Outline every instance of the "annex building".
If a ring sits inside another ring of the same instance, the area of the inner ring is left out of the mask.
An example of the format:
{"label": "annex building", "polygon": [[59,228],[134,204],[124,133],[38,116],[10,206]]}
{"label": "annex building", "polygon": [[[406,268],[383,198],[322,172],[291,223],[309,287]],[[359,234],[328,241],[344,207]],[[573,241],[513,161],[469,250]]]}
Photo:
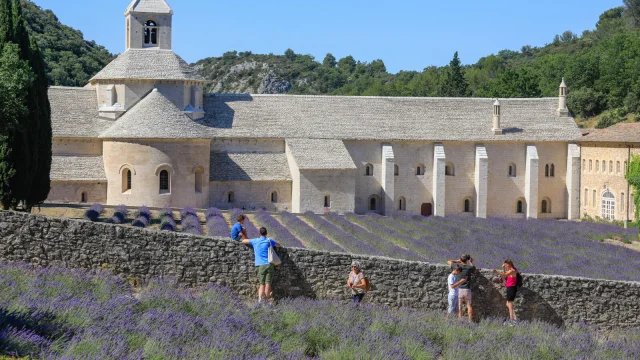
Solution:
{"label": "annex building", "polygon": [[53,87],[49,90],[54,135],[51,202],[97,202],[111,205],[238,208],[296,212],[325,211],[391,214],[396,212],[441,216],[461,213],[479,217],[580,218],[580,147],[574,142],[581,135],[566,106],[566,86],[562,82],[557,98],[516,99],[363,97],[203,94],[204,79],[172,50],[172,10],[164,0],[134,0],[125,10],[126,50],[81,88]]}

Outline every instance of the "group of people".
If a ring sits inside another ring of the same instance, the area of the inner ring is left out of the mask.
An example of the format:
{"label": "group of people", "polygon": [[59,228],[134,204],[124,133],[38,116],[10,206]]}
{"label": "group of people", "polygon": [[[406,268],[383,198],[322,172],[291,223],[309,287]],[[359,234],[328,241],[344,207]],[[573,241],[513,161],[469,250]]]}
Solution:
{"label": "group of people", "polygon": [[[280,248],[280,244],[268,237],[267,229],[263,227],[259,228],[260,238],[249,239],[244,224],[247,217],[242,214],[237,217],[237,223],[232,227],[231,234],[232,239],[253,247],[254,251],[256,271],[259,283],[258,294],[258,303],[272,301],[272,283],[276,266],[269,261],[269,248]],[[473,273],[477,271],[473,263],[473,258],[467,254],[462,254],[460,259],[451,260],[447,262],[451,269],[451,273],[448,277],[448,316],[455,313],[460,319],[463,315],[465,305],[469,320],[473,319],[472,290]],[[501,279],[505,280],[506,294],[506,305],[509,311],[510,321],[518,321],[513,306],[513,302],[517,294],[519,273],[511,260],[506,260],[502,265],[502,271],[493,270]],[[346,285],[351,291],[352,299],[355,304],[360,304],[369,288],[369,281],[362,271],[359,262],[353,261],[351,265],[351,271],[348,276]]]}
{"label": "group of people", "polygon": [[[472,275],[476,270],[471,256],[467,254],[462,254],[460,259],[450,260],[447,262],[451,269],[451,273],[448,277],[448,316],[455,313],[459,317],[463,317],[463,307],[466,305],[469,320],[471,321],[473,316],[472,297],[471,287],[473,279]],[[518,289],[518,282],[519,272],[515,267],[512,260],[505,260],[502,266],[502,271],[493,270],[494,274],[498,275],[501,279],[505,281],[506,293],[506,305],[509,311],[509,317],[510,321],[518,321],[513,305]]]}

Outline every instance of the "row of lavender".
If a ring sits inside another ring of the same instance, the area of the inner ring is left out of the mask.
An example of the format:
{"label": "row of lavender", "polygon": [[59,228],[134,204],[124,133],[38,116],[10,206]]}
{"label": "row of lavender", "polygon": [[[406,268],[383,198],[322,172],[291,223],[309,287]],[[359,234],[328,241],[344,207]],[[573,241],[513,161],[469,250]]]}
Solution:
{"label": "row of lavender", "polygon": [[397,309],[365,304],[356,309],[338,302],[303,299],[280,301],[275,308],[248,305],[227,289],[213,284],[199,289],[187,289],[165,280],[153,280],[148,287],[134,290],[124,281],[105,272],[50,268],[38,269],[22,264],[0,264],[0,352],[0,356],[51,359],[351,359],[469,359],[640,359],[640,331],[636,329],[614,330],[604,333],[583,324],[559,328],[540,322],[522,322],[514,326],[504,326],[501,319],[487,319],[472,324],[452,318],[447,319],[439,312],[401,308]]}

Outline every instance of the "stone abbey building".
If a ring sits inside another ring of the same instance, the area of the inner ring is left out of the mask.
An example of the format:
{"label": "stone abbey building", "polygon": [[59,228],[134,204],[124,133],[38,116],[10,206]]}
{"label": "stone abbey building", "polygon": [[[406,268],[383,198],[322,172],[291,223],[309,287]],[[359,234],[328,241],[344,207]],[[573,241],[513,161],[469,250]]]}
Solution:
{"label": "stone abbey building", "polygon": [[580,149],[575,142],[581,135],[566,106],[566,86],[562,82],[558,98],[513,99],[364,97],[203,94],[204,79],[172,50],[172,10],[164,0],[134,0],[126,10],[126,50],[96,75],[84,88],[53,87],[49,90],[54,134],[51,202],[98,202],[112,205],[239,208],[297,212],[324,211],[391,214],[398,212],[440,216],[459,214],[481,217],[493,216],[523,218],[580,218]]}

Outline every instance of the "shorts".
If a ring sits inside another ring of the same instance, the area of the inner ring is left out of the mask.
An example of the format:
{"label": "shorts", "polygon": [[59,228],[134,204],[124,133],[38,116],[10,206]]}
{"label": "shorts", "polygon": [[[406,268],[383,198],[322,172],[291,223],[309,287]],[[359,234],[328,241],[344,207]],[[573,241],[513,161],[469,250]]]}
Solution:
{"label": "shorts", "polygon": [[265,264],[267,265],[262,265],[257,268],[257,274],[260,285],[264,285],[273,283],[272,282],[273,276],[275,268],[273,264]]}
{"label": "shorts", "polygon": [[510,302],[513,302],[516,296],[517,292],[517,287],[515,286],[511,287],[507,287],[506,290],[506,300]]}
{"label": "shorts", "polygon": [[458,295],[460,306],[462,306],[463,302],[468,306],[470,306],[472,302],[472,296],[471,289],[458,289]]}
{"label": "shorts", "polygon": [[450,314],[457,313],[459,312],[458,295],[453,294],[449,294],[448,297],[448,313]]}
{"label": "shorts", "polygon": [[358,304],[362,301],[365,294],[355,294],[352,296],[353,302],[353,303]]}

